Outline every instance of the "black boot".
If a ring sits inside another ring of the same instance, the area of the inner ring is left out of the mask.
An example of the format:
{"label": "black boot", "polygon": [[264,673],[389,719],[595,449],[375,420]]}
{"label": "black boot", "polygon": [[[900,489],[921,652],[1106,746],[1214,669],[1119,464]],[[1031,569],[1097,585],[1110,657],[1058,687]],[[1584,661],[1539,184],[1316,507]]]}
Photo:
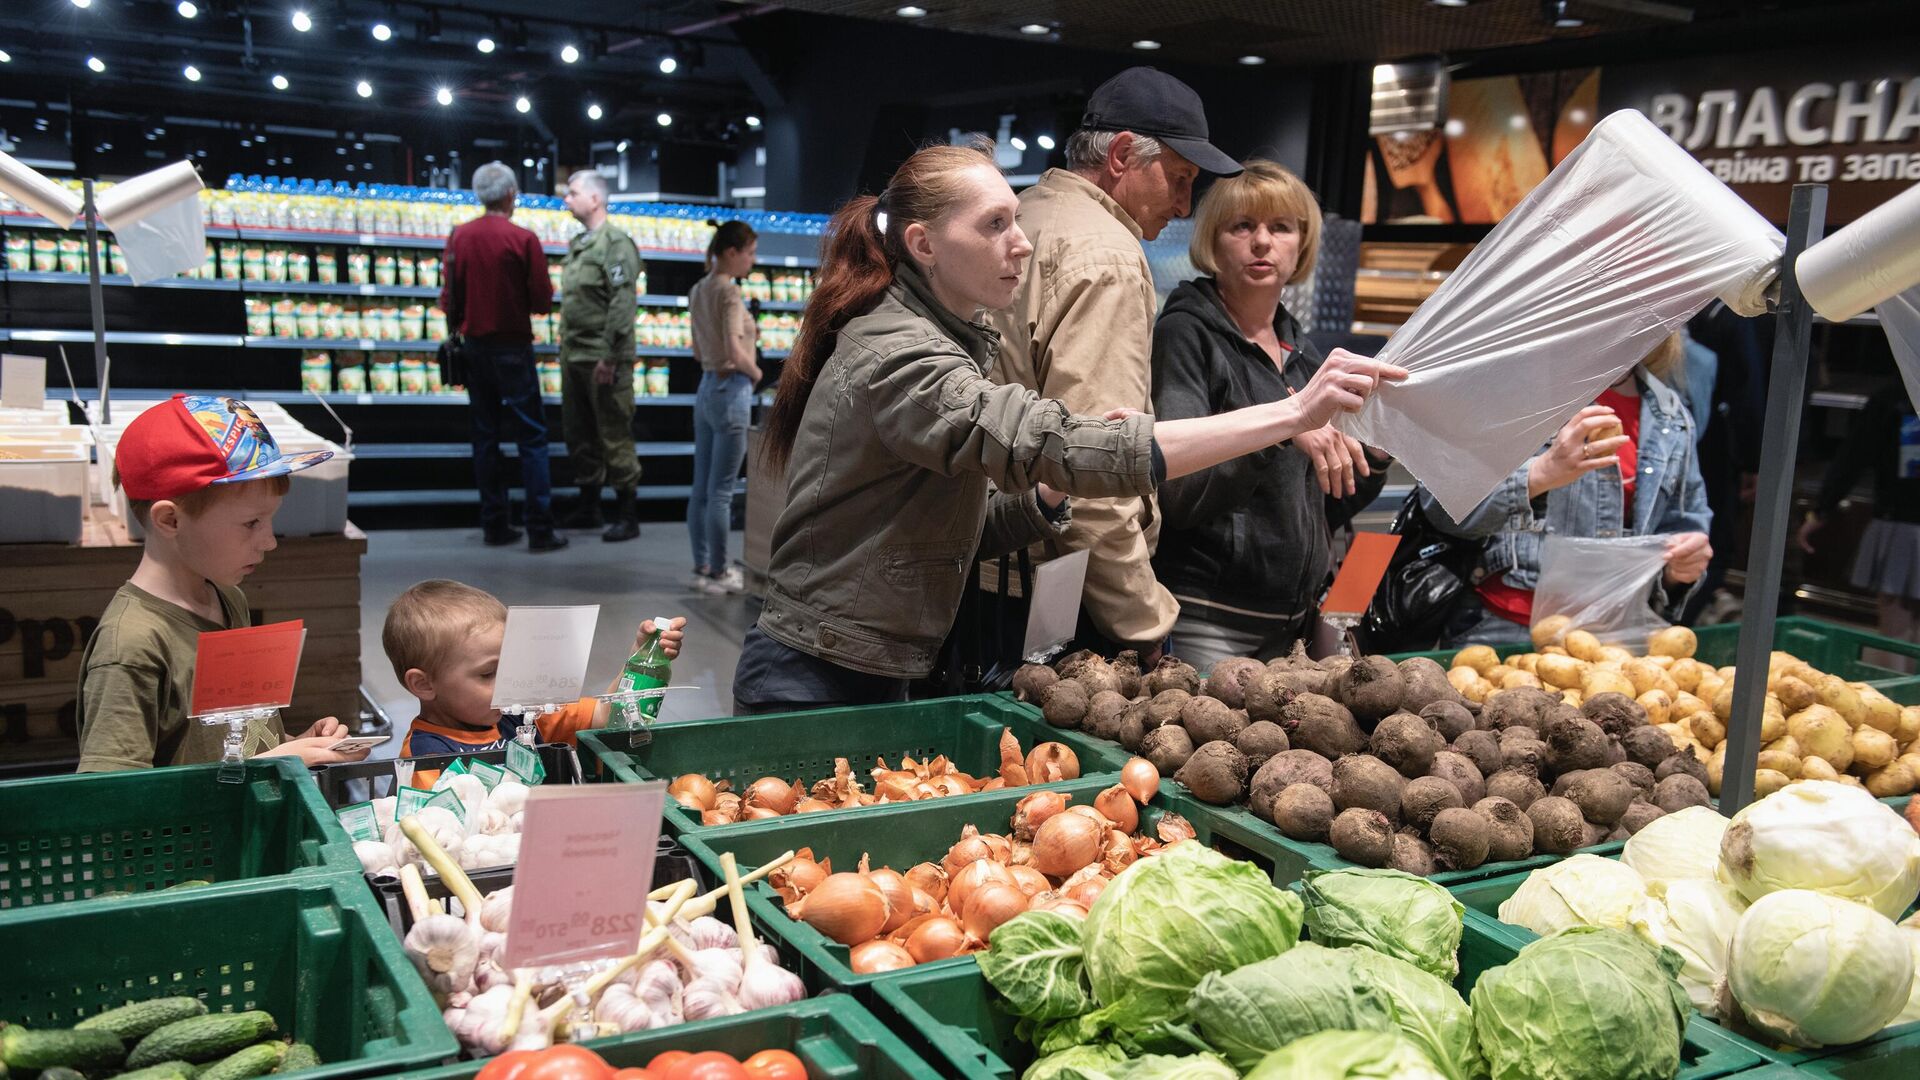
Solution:
{"label": "black boot", "polygon": [[583,486],[575,503],[557,523],[558,527],[564,529],[587,529],[600,528],[604,523],[601,505],[601,488],[597,486],[590,488]]}
{"label": "black boot", "polygon": [[635,493],[631,490],[616,491],[616,504],[611,523],[602,536],[604,542],[617,542],[630,540],[638,537],[640,533]]}

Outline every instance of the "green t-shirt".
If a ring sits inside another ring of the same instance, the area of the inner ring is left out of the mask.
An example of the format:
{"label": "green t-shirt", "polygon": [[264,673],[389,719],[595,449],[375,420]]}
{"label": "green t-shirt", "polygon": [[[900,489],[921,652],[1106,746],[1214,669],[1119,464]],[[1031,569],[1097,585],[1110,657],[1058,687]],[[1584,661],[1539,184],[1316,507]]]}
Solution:
{"label": "green t-shirt", "polygon": [[[238,587],[217,587],[225,622],[215,623],[128,583],[116,592],[86,648],[80,671],[76,705],[79,719],[80,773],[215,762],[221,760],[226,730],[189,720],[195,654],[200,633],[250,626],[247,598]],[[273,746],[286,737],[277,717],[269,723]]]}

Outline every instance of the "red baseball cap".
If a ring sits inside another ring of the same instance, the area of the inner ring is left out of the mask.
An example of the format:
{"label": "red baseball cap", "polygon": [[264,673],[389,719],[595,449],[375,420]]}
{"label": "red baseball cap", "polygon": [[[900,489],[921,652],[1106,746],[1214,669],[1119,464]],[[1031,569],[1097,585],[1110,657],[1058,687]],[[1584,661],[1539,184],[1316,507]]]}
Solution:
{"label": "red baseball cap", "polygon": [[174,498],[217,484],[236,483],[288,474],[314,466],[334,456],[332,451],[316,451],[284,456],[260,418],[243,402],[235,398],[179,394],[146,410],[128,425],[117,444],[115,460],[122,487],[130,499],[148,501]]}

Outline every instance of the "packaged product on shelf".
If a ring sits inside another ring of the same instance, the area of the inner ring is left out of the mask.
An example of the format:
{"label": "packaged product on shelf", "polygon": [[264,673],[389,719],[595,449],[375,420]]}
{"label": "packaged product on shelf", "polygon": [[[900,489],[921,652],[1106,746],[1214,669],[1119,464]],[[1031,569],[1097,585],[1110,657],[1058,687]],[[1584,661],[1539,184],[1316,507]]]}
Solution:
{"label": "packaged product on shelf", "polygon": [[346,339],[357,339],[363,337],[359,310],[353,304],[341,304],[338,311],[339,327],[339,337]]}
{"label": "packaged product on shelf", "polygon": [[32,269],[37,272],[57,272],[59,268],[59,245],[54,238],[37,237],[32,241],[33,262]]}
{"label": "packaged product on shelf", "polygon": [[332,359],[328,353],[308,353],[302,358],[301,371],[302,388],[307,390],[322,393],[332,390]]}
{"label": "packaged product on shelf", "polygon": [[417,303],[408,305],[402,310],[400,315],[401,335],[402,340],[429,340],[426,323],[426,305]]}
{"label": "packaged product on shelf", "polygon": [[368,386],[367,369],[356,359],[344,363],[335,371],[335,384],[338,391],[345,393],[366,393]]}
{"label": "packaged product on shelf", "polygon": [[532,336],[535,344],[544,345],[552,343],[552,332],[550,322],[550,316],[534,315],[531,321]]}
{"label": "packaged product on shelf", "polygon": [[335,254],[331,248],[323,248],[314,255],[313,264],[315,275],[314,280],[320,283],[331,284],[338,283],[338,273]]}
{"label": "packaged product on shelf", "polygon": [[381,286],[392,286],[396,284],[396,257],[391,254],[380,254],[373,259],[373,271],[374,283]]}
{"label": "packaged product on shelf", "polygon": [[649,290],[648,285],[647,273],[643,266],[637,277],[636,287],[638,292],[643,295],[648,294]]}
{"label": "packaged product on shelf", "polygon": [[79,238],[64,237],[58,241],[58,268],[60,272],[72,274],[83,274],[87,272],[84,243]]}
{"label": "packaged product on shelf", "polygon": [[635,319],[635,340],[637,345],[641,347],[653,347],[657,345],[655,333],[655,316],[652,309],[638,309]]}
{"label": "packaged product on shelf", "polygon": [[272,302],[272,325],[273,337],[299,337],[298,329],[296,303],[291,297],[282,297]]}
{"label": "packaged product on shelf", "polygon": [[32,251],[29,238],[19,235],[8,235],[5,240],[5,253],[7,269],[17,271],[30,271],[32,267]]}
{"label": "packaged product on shelf", "polygon": [[667,363],[663,360],[658,364],[648,369],[646,376],[647,389],[649,397],[665,397],[670,391],[670,370]]}
{"label": "packaged product on shelf", "polygon": [[441,284],[440,277],[441,260],[437,257],[424,255],[419,258],[416,273],[417,284],[422,287],[438,288]]}
{"label": "packaged product on shelf", "polygon": [[754,270],[748,276],[742,287],[743,296],[747,299],[754,299],[766,301],[771,299],[771,287],[768,277],[764,271]]}
{"label": "packaged product on shelf", "polygon": [[300,301],[296,307],[296,318],[300,337],[309,339],[320,338],[319,304],[313,301]]}
{"label": "packaged product on shelf", "polygon": [[287,278],[287,249],[280,245],[269,245],[264,254],[264,279],[270,282],[285,282]]}
{"label": "packaged product on shelf", "polygon": [[242,276],[242,246],[236,241],[225,241],[218,246],[219,256],[219,275],[222,280],[240,280]]}
{"label": "packaged product on shelf", "polygon": [[371,256],[365,249],[351,248],[347,256],[348,284],[371,284]]}
{"label": "packaged product on shelf", "polygon": [[416,269],[414,260],[411,255],[402,254],[396,257],[395,269],[396,273],[396,283],[401,286],[414,287],[416,278]]}
{"label": "packaged product on shelf", "polygon": [[244,248],[243,257],[243,279],[250,281],[265,281],[265,250],[263,246],[253,245],[248,245]]}
{"label": "packaged product on shelf", "polygon": [[413,340],[403,326],[400,309],[396,306],[389,305],[381,309],[380,317],[385,339],[393,341]]}
{"label": "packaged product on shelf", "polygon": [[442,379],[441,367],[437,361],[430,360],[425,363],[425,380],[426,392],[430,394],[437,394],[445,392]]}
{"label": "packaged product on shelf", "polygon": [[212,225],[218,227],[232,227],[234,223],[234,208],[231,192],[225,190],[209,189],[202,192],[203,196],[207,196],[207,221]]}
{"label": "packaged product on shelf", "polygon": [[646,378],[647,366],[642,362],[636,361],[633,366],[632,377],[633,393],[636,398],[642,398],[647,396],[647,385]]}
{"label": "packaged product on shelf", "polygon": [[539,366],[539,375],[541,388],[543,395],[556,396],[561,393],[562,380],[560,363],[554,359],[548,359],[541,362]]}
{"label": "packaged product on shelf", "polygon": [[369,379],[371,392],[381,394],[394,394],[399,392],[399,366],[395,361],[372,364]]}
{"label": "packaged product on shelf", "polygon": [[437,305],[428,306],[426,320],[426,336],[428,340],[439,341],[445,340],[448,335],[445,312]]}
{"label": "packaged product on shelf", "polygon": [[333,302],[322,302],[320,306],[319,319],[319,337],[326,339],[338,339],[343,335],[340,318],[340,304]]}
{"label": "packaged product on shelf", "polygon": [[288,251],[286,259],[286,281],[307,284],[311,279],[311,255],[303,248],[296,248]]}
{"label": "packaged product on shelf", "polygon": [[213,280],[218,278],[218,259],[215,246],[208,241],[205,245],[203,263],[197,276],[207,280]]}
{"label": "packaged product on shelf", "polygon": [[[564,263],[556,259],[549,259],[548,269],[551,285],[556,293],[563,291]],[[644,287],[640,290],[644,293]]]}
{"label": "packaged product on shelf", "polygon": [[258,297],[248,297],[245,302],[247,335],[254,337],[265,337],[272,336],[272,305],[267,299]]}
{"label": "packaged product on shelf", "polygon": [[423,394],[427,392],[426,363],[419,358],[406,358],[399,363],[399,389],[402,394]]}

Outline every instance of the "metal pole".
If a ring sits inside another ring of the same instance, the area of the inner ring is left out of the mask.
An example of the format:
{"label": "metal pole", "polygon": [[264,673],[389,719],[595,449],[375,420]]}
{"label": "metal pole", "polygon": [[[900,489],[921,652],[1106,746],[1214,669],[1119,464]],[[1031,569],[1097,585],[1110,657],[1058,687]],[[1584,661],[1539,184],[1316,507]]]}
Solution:
{"label": "metal pole", "polygon": [[1730,816],[1752,800],[1785,552],[1792,533],[1790,514],[1798,438],[1806,392],[1812,313],[1799,288],[1794,264],[1800,252],[1823,237],[1827,194],[1826,185],[1794,185],[1779,281],[1780,290],[1758,485],[1749,553],[1732,707],[1727,730],[1719,805],[1721,812]]}
{"label": "metal pole", "polygon": [[110,411],[105,334],[104,308],[97,226],[97,213],[94,197],[94,182],[87,178],[83,183],[89,277],[92,326],[94,334],[96,386],[99,394],[100,410],[99,422],[104,425],[110,422]]}

